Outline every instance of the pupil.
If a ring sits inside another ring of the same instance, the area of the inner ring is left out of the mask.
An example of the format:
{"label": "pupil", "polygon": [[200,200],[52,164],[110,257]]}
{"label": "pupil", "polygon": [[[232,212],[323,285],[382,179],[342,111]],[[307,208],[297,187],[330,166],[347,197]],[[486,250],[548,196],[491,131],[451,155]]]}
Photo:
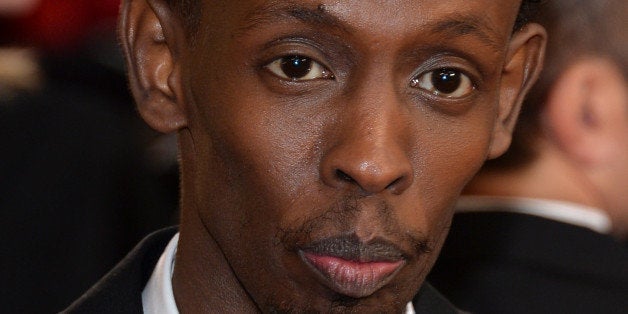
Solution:
{"label": "pupil", "polygon": [[433,72],[432,77],[432,83],[435,89],[439,92],[445,94],[450,94],[454,92],[459,88],[461,84],[461,80],[460,73],[454,70],[448,69],[441,69],[441,70]]}
{"label": "pupil", "polygon": [[281,68],[285,75],[292,79],[296,79],[301,78],[307,75],[311,71],[312,60],[308,58],[299,56],[294,56],[288,57],[283,58],[281,64]]}

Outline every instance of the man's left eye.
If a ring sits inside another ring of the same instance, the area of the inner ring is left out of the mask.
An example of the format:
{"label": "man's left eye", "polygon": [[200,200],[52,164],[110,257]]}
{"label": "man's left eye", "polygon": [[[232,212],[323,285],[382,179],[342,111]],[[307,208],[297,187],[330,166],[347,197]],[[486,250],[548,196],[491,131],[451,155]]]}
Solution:
{"label": "man's left eye", "polygon": [[319,63],[308,57],[297,55],[293,55],[276,59],[264,67],[272,73],[281,78],[293,81],[302,81],[320,79],[333,79],[334,77],[333,73]]}
{"label": "man's left eye", "polygon": [[475,86],[469,77],[457,69],[449,68],[440,68],[442,69],[435,70],[422,74],[411,81],[411,87],[419,88],[429,92],[436,96],[453,99],[465,97],[475,90]]}

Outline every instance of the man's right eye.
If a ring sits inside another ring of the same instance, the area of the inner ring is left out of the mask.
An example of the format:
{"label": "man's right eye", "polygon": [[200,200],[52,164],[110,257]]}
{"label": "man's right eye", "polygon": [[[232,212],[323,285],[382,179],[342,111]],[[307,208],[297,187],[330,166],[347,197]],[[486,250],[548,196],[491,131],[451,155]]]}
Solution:
{"label": "man's right eye", "polygon": [[333,73],[319,63],[308,57],[297,55],[292,55],[279,58],[266,65],[265,68],[275,75],[283,79],[294,81],[303,81],[321,79],[334,79]]}

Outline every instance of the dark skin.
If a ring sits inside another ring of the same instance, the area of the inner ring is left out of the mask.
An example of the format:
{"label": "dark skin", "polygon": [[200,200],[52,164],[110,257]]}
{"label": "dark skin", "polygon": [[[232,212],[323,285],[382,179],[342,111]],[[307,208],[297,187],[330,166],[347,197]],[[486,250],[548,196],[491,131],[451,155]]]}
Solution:
{"label": "dark skin", "polygon": [[192,45],[179,16],[160,0],[134,0],[123,4],[122,39],[129,64],[131,84],[143,118],[158,131],[179,133],[182,173],[181,232],[173,280],[175,296],[180,312],[402,312],[422,283],[438,254],[452,216],[452,206],[464,185],[487,159],[498,156],[507,148],[522,97],[537,76],[544,51],[545,31],[536,24],[511,33],[520,2],[483,0],[396,1],[392,4],[373,1],[203,1],[200,28]]}

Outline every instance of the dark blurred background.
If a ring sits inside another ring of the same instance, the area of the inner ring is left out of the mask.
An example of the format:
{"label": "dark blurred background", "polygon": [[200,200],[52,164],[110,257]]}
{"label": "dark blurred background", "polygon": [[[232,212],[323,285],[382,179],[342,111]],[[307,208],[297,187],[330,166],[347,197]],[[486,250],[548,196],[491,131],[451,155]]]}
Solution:
{"label": "dark blurred background", "polygon": [[153,230],[177,223],[177,196],[176,138],[158,134],[147,127],[140,119],[126,84],[123,61],[117,43],[115,32],[119,0],[0,0],[0,245],[2,249],[0,269],[0,313],[47,313],[60,311],[77,298],[120,260],[140,239]]}

